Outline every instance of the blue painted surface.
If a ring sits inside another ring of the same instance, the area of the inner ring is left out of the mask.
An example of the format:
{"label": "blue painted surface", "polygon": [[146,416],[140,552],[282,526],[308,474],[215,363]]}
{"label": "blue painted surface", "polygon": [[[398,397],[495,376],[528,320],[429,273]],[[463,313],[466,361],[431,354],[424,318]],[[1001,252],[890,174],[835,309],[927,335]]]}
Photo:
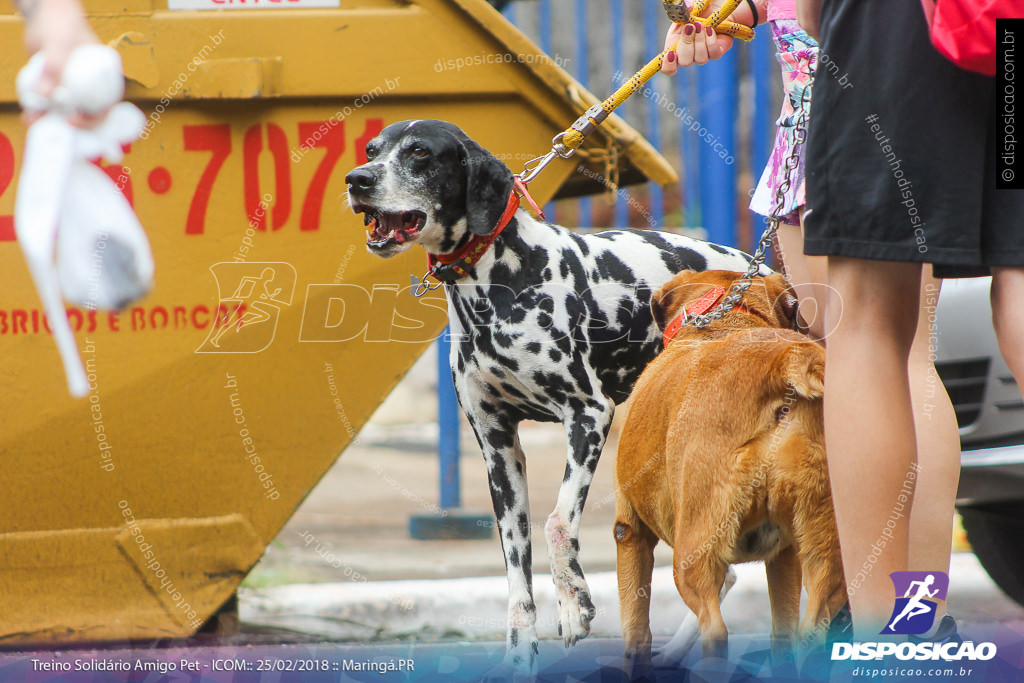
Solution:
{"label": "blue painted surface", "polygon": [[[612,72],[612,82],[609,93],[618,88],[626,78],[624,62],[623,35],[625,20],[623,0],[611,0],[610,10],[611,18],[611,32],[610,41]],[[614,209],[614,227],[627,227],[629,222],[629,207],[627,202],[621,194],[617,194]],[[625,117],[627,112],[628,102],[619,107],[619,115]]]}
{"label": "blue painted surface", "polygon": [[698,132],[699,180],[703,223],[710,241],[726,245],[734,245],[736,241],[735,231],[737,212],[736,190],[738,154],[735,129],[738,104],[738,66],[737,51],[731,50],[720,59],[710,62],[696,70],[699,107],[696,118],[700,125]]}
{"label": "blue painted surface", "polygon": [[440,507],[444,509],[461,507],[460,473],[459,460],[460,456],[459,439],[459,407],[452,378],[449,360],[450,343],[448,338],[449,330],[447,326],[437,342],[438,389],[439,453],[441,475],[440,488]]}
{"label": "blue painted surface", "polygon": [[551,26],[552,11],[551,0],[539,0],[539,20],[540,46],[543,52],[552,56],[552,46],[551,42],[552,36],[552,24]]}
{"label": "blue painted surface", "polygon": [[[772,78],[772,72],[778,68],[774,50],[774,45],[769,29],[757,30],[755,39],[750,47],[750,69],[753,80],[753,105],[751,139],[751,173],[754,185],[748,191],[753,192],[769,159],[775,135],[774,121],[778,114],[772,111],[772,102],[771,89],[776,86]],[[764,219],[761,215],[751,212],[754,239],[758,240],[766,225]],[[775,253],[769,255],[769,265],[776,265]]]}
{"label": "blue painted surface", "polygon": [[[543,52],[550,56],[554,56],[552,50],[552,7],[551,0],[539,0],[539,21],[538,25],[540,36],[540,46]],[[547,220],[551,222],[556,222],[556,212],[554,202],[548,202],[543,208]]]}
{"label": "blue painted surface", "polygon": [[774,46],[769,30],[765,28],[756,31],[756,37],[749,47],[751,75],[753,79],[753,104],[751,140],[751,169],[756,182],[767,163],[774,138],[776,112],[772,111],[772,101],[771,90],[774,86],[771,73],[778,68],[774,52]]}
{"label": "blue painted surface", "polygon": [[[738,110],[739,51],[749,53],[749,68],[754,81],[752,127],[750,144],[751,174],[756,182],[765,166],[773,139],[776,114],[772,109],[772,70],[776,68],[771,37],[763,27],[751,45],[739,44],[723,59],[698,68],[681,69],[677,77],[674,113],[660,97],[637,95],[617,111],[629,122],[643,113],[646,138],[659,150],[662,142],[659,125],[667,117],[680,129],[679,150],[682,161],[684,226],[706,226],[710,240],[724,244],[736,244],[737,206],[746,206],[748,187],[737,197],[738,159],[735,124]],[[448,359],[447,329],[438,341],[439,452],[441,472],[440,505],[444,510],[461,506],[459,462],[459,408],[452,383]],[[575,44],[573,71],[582,84],[587,85],[592,48],[610,51],[613,80],[610,90],[594,93],[601,98],[608,94],[630,76],[637,65],[626,64],[623,37],[627,25],[626,0],[610,0],[610,40],[592,46],[588,40],[586,0],[574,0],[577,22],[573,28]],[[641,2],[645,56],[653,55],[662,45],[665,22],[660,0],[630,0],[629,11],[636,12],[634,2]],[[544,52],[552,56],[552,0],[537,1],[539,44]],[[650,214],[659,229],[664,226],[664,196],[661,188],[649,182]],[[629,205],[622,195],[615,203],[615,227],[628,225]],[[579,226],[588,227],[592,221],[592,206],[587,198],[579,201]],[[508,20],[515,23],[517,2],[512,2],[502,11]],[[731,165],[721,159],[715,148],[716,142],[735,159]],[[555,206],[550,201],[544,208],[549,220],[554,221]],[[667,80],[655,78],[648,86],[666,88]],[[696,121],[705,132],[684,129]],[[759,235],[763,223],[755,221],[755,233]]]}
{"label": "blue painted surface", "polygon": [[[661,20],[664,15],[663,3],[659,0],[645,0],[643,6],[643,20],[645,44],[651,47],[649,51],[652,55],[662,47],[664,36],[659,36],[659,28],[662,24]],[[662,105],[659,98],[649,96],[644,98],[646,104],[647,120],[645,135],[647,139],[655,149],[660,149],[661,143],[659,125],[662,113]],[[650,213],[656,229],[664,228],[664,205],[663,192],[660,186],[653,182],[648,184],[649,189]],[[651,79],[646,86],[653,89],[658,81]]]}
{"label": "blue painted surface", "polygon": [[701,225],[700,179],[700,161],[698,151],[700,140],[695,133],[687,129],[695,115],[691,105],[692,95],[695,91],[695,69],[682,69],[677,75],[677,95],[676,99],[680,130],[680,153],[683,188],[682,213],[684,226],[695,227]]}
{"label": "blue painted surface", "polygon": [[[575,73],[577,79],[583,87],[589,88],[589,80],[588,71],[589,67],[588,50],[589,50],[587,0],[575,0],[576,28],[576,57]],[[591,200],[588,196],[577,200],[578,212],[577,225],[581,227],[589,227],[593,225]]]}

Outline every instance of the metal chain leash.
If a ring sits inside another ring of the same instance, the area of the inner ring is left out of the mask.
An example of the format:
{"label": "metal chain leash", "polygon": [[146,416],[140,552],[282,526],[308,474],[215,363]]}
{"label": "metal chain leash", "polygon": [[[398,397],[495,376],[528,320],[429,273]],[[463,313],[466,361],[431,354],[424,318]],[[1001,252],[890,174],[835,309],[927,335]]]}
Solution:
{"label": "metal chain leash", "polygon": [[[662,65],[668,53],[675,51],[678,44],[673,44],[651,60],[625,82],[611,95],[603,101],[595,103],[568,128],[553,138],[551,150],[546,154],[535,158],[526,163],[522,172],[517,176],[524,186],[529,184],[552,162],[557,158],[569,159],[574,155],[588,136],[592,133],[623,103],[642,88],[653,76],[661,71]],[[676,23],[695,23],[698,27],[709,26],[722,34],[748,41],[754,39],[754,30],[750,27],[730,21],[726,19],[736,8],[742,0],[727,0],[707,18],[699,16],[707,9],[710,0],[697,0],[689,10],[684,0],[662,0],[669,18]]]}
{"label": "metal chain leash", "polygon": [[683,326],[691,325],[702,329],[729,312],[740,302],[764,263],[768,251],[772,246],[785,206],[786,195],[790,188],[794,173],[800,162],[800,155],[806,138],[808,109],[812,85],[808,85],[802,92],[793,131],[794,143],[783,164],[785,174],[776,191],[774,206],[771,215],[765,218],[766,227],[744,275],[734,283],[729,292],[715,309],[703,315],[686,315],[682,322]]}
{"label": "metal chain leash", "polygon": [[[795,120],[793,146],[783,164],[785,174],[776,191],[775,202],[771,215],[765,219],[766,227],[744,275],[736,281],[716,309],[704,315],[686,316],[681,324],[703,328],[732,310],[741,300],[760,270],[774,241],[794,172],[799,165],[801,152],[806,138],[807,113],[811,84],[803,89]],[[655,73],[659,72],[665,55],[677,46],[673,45],[648,63],[605,101],[594,105],[569,128],[555,137],[551,151],[526,163],[523,171],[515,176],[524,190],[556,157],[568,159],[574,155],[585,138],[594,130],[624,101],[641,88]],[[719,28],[721,32],[746,40],[753,39],[753,30],[748,27],[724,20],[738,5],[740,0],[728,0],[706,20],[699,16],[707,8],[708,0],[698,0],[690,11],[683,0],[662,0],[666,10],[672,21],[687,23],[694,21]]]}

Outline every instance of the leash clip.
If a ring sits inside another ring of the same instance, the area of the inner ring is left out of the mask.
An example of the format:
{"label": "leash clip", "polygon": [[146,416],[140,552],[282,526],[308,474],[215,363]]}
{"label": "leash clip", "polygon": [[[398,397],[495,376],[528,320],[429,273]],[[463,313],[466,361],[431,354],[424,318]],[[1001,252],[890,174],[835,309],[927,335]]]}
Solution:
{"label": "leash clip", "polygon": [[[557,152],[554,149],[545,155],[533,159],[525,164],[523,172],[517,176],[524,185],[535,179],[557,156]],[[531,169],[530,165],[535,163],[538,164]]]}
{"label": "leash clip", "polygon": [[[576,153],[576,149],[567,147],[563,142],[565,135],[564,131],[554,137],[552,141],[552,148],[547,154],[535,158],[525,163],[523,172],[516,176],[524,186],[531,182],[557,157],[569,159]],[[587,114],[601,107],[600,103],[588,110]],[[531,167],[536,161],[536,166]],[[608,117],[605,112],[604,117]]]}
{"label": "leash clip", "polygon": [[663,6],[670,20],[675,23],[680,23],[684,24],[693,22],[693,18],[691,13],[684,3],[679,0],[663,0]]}
{"label": "leash clip", "polygon": [[570,148],[563,143],[566,132],[564,131],[554,137],[552,141],[553,146],[552,151],[562,158],[567,159],[571,158],[576,152],[576,148]]}
{"label": "leash clip", "polygon": [[437,284],[431,285],[428,279],[430,273],[428,272],[420,279],[416,278],[416,276],[410,275],[411,284],[414,289],[410,292],[413,297],[420,298],[424,296],[429,292],[437,289],[443,286],[444,282],[438,282]]}

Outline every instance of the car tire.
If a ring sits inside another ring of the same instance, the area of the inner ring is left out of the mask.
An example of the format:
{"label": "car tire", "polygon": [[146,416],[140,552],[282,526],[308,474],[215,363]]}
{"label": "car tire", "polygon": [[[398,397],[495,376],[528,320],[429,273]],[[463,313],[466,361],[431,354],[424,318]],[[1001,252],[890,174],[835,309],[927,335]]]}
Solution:
{"label": "car tire", "polygon": [[979,562],[1000,589],[1016,602],[1024,607],[1024,548],[1019,544],[1024,531],[1024,503],[1006,503],[971,507],[965,507],[960,509],[964,529],[968,540]]}

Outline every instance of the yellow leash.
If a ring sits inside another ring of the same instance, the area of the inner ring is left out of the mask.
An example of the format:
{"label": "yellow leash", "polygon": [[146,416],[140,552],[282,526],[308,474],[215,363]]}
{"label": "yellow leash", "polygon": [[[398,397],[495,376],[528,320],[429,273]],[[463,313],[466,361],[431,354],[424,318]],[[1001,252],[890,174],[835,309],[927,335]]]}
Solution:
{"label": "yellow leash", "polygon": [[[556,156],[569,159],[589,135],[618,107],[641,88],[651,78],[660,71],[666,54],[676,49],[677,45],[673,45],[650,61],[605,100],[591,107],[568,128],[554,138],[552,150],[546,155],[529,162],[520,177],[524,185],[532,181]],[[682,0],[665,0],[664,5],[670,19],[676,23],[694,23],[700,26],[710,26],[719,32],[747,41],[754,39],[754,31],[749,27],[725,19],[733,12],[742,0],[728,0],[717,10],[706,18],[699,16],[706,10],[709,0],[698,0],[690,11]],[[538,162],[535,167],[529,168],[533,162]]]}
{"label": "yellow leash", "polygon": [[710,16],[706,18],[701,17],[707,6],[708,0],[697,0],[692,10],[688,10],[683,0],[666,0],[662,3],[671,21],[678,23],[699,23],[705,25],[710,25],[719,32],[748,41],[753,39],[754,33],[752,28],[725,19],[737,8],[739,2],[726,2]]}

